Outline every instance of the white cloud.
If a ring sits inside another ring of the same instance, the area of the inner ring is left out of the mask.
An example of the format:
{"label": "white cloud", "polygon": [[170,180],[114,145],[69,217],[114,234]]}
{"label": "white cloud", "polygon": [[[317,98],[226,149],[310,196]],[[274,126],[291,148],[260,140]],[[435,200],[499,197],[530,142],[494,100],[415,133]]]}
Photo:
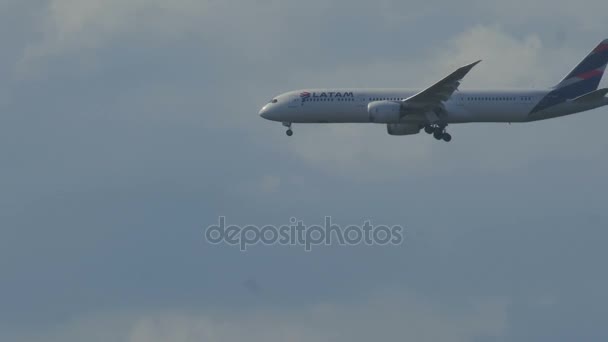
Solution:
{"label": "white cloud", "polygon": [[587,0],[583,3],[564,0],[549,2],[545,0],[515,0],[511,1],[502,1],[496,2],[480,1],[476,4],[478,8],[483,10],[493,17],[502,18],[514,25],[519,25],[533,23],[549,23],[553,26],[560,26],[567,34],[572,34],[576,31],[590,33],[596,31],[606,34],[604,17],[607,7],[605,2],[601,0]]}
{"label": "white cloud", "polygon": [[167,36],[186,30],[192,23],[192,18],[205,12],[207,1],[196,2],[185,0],[180,0],[168,2],[153,0],[149,1],[133,0],[126,1],[114,0],[50,0],[41,20],[37,23],[41,38],[28,44],[18,65],[18,72],[22,75],[32,74],[37,64],[48,58],[68,54],[99,48],[108,42],[121,36],[140,32],[157,39],[163,35]]}
{"label": "white cloud", "polygon": [[[393,32],[404,25],[418,25],[416,19],[422,16],[431,18],[447,16],[442,10],[454,11],[458,15],[471,15],[507,25],[524,21],[537,23],[541,25],[547,6],[543,1],[524,1],[492,3],[469,0],[452,7],[436,6],[424,1],[417,1],[406,6],[394,0],[385,0],[375,3],[313,0],[305,4],[272,0],[246,1],[194,0],[48,0],[48,5],[37,24],[40,39],[29,43],[19,64],[20,72],[26,74],[35,70],[35,66],[49,57],[71,54],[101,47],[125,36],[132,36],[145,43],[176,41],[185,37],[199,37],[201,46],[213,40],[228,52],[246,53],[248,58],[270,61],[285,47],[285,41],[305,41],[310,49],[318,50],[316,38],[327,33],[329,13],[367,14],[364,19],[383,29],[378,32]],[[579,5],[564,1],[551,5],[552,15],[564,23],[564,29],[574,35],[573,28],[586,34],[603,31],[601,14],[604,4],[600,1],[592,1],[584,12],[578,10]],[[383,44],[404,44],[399,42],[376,42],[362,41],[382,53]],[[524,46],[524,50],[508,50],[511,54],[528,53],[532,51]],[[539,42],[532,37],[526,44],[534,45]],[[446,27],[444,32],[452,34],[454,28]],[[508,44],[495,51],[507,51]],[[476,37],[490,38],[479,33]],[[422,46],[412,46],[418,51]],[[478,25],[479,19],[471,24]]]}
{"label": "white cloud", "polygon": [[[287,3],[278,0],[240,1],[202,0],[48,0],[48,5],[37,25],[41,38],[28,43],[18,64],[18,75],[34,75],[43,68],[44,62],[51,58],[81,54],[85,51],[100,49],[114,42],[127,38],[132,38],[131,44],[160,45],[166,42],[174,42],[186,39],[192,39],[200,46],[219,47],[227,54],[241,54],[246,53],[248,60],[272,60],[276,51],[282,50],[281,39],[291,39],[298,34],[284,29],[290,24],[290,14],[309,11],[321,11],[330,4],[320,0],[303,8],[297,3]],[[314,17],[307,21],[311,35],[316,33]]]}
{"label": "white cloud", "polygon": [[[264,50],[255,48],[252,43],[258,43],[260,36],[269,30],[268,26],[272,21],[258,21],[264,11],[272,18],[281,18],[271,14],[278,9],[277,1],[267,0],[265,6],[258,6],[252,3],[230,3],[214,0],[177,0],[173,1],[151,0],[49,0],[47,9],[42,16],[41,21],[37,23],[41,38],[28,44],[18,65],[19,74],[28,76],[37,72],[48,58],[79,54],[85,51],[98,49],[127,37],[133,37],[133,44],[161,44],[168,41],[178,41],[186,37],[196,37],[202,46],[209,38],[227,44],[226,48],[237,46],[251,49],[253,56],[263,54]],[[252,41],[252,34],[259,37]],[[256,24],[255,29],[250,28],[252,24]],[[234,27],[240,28],[235,33]]]}
{"label": "white cloud", "polygon": [[332,125],[313,127],[305,127],[301,125],[293,125],[297,135],[294,143],[289,145],[295,154],[307,162],[326,172],[338,174],[348,178],[370,181],[384,181],[393,177],[409,175],[407,169],[412,173],[416,173],[430,161],[433,147],[422,136],[396,137],[387,134],[385,125]]}
{"label": "white cloud", "polygon": [[104,315],[95,316],[76,320],[66,325],[37,336],[31,334],[16,336],[16,340],[32,342],[43,341],[47,342],[94,341],[155,342],[230,342],[234,341],[267,342],[301,341],[366,342],[373,340],[460,341],[473,341],[480,336],[497,337],[506,333],[507,323],[506,315],[508,302],[502,299],[493,298],[477,299],[459,305],[447,304],[416,296],[410,293],[399,291],[370,297],[356,304],[343,304],[329,303],[313,305],[304,308],[284,309],[257,309],[252,311],[193,313],[176,312]]}

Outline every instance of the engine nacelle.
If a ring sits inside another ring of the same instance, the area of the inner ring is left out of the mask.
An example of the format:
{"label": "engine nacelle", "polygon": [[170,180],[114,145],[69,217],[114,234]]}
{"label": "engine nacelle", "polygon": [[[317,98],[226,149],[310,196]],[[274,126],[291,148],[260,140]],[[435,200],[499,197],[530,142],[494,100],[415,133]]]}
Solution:
{"label": "engine nacelle", "polygon": [[408,135],[418,134],[419,133],[421,129],[420,125],[416,124],[387,124],[387,131],[389,135],[395,135],[399,136]]}
{"label": "engine nacelle", "polygon": [[400,121],[401,105],[402,104],[390,101],[376,101],[368,104],[368,113],[370,117],[370,121],[376,123],[397,123]]}

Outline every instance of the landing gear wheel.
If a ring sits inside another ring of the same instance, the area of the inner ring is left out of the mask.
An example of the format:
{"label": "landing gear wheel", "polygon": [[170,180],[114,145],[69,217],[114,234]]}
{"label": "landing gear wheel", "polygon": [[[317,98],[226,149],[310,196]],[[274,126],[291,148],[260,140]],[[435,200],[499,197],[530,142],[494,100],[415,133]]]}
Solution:
{"label": "landing gear wheel", "polygon": [[444,133],[442,137],[443,141],[448,142],[450,142],[452,140],[452,136],[448,133]]}
{"label": "landing gear wheel", "polygon": [[433,134],[434,138],[437,140],[442,140],[444,134],[440,131],[436,130]]}
{"label": "landing gear wheel", "polygon": [[425,125],[424,130],[427,134],[433,134],[434,132],[434,128],[431,126],[426,126]]}
{"label": "landing gear wheel", "polygon": [[291,128],[292,127],[292,123],[290,122],[283,122],[282,124],[283,126],[288,128],[287,132],[286,130],[286,135],[290,137],[293,135],[293,132]]}

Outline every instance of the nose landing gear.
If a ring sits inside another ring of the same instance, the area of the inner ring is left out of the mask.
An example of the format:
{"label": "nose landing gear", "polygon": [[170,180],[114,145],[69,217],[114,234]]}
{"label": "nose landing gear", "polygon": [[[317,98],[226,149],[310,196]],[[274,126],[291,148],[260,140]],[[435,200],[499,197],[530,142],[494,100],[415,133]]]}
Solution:
{"label": "nose landing gear", "polygon": [[292,123],[288,122],[283,122],[283,126],[287,127],[288,128],[286,132],[286,135],[290,137],[293,135],[293,130],[291,129]]}

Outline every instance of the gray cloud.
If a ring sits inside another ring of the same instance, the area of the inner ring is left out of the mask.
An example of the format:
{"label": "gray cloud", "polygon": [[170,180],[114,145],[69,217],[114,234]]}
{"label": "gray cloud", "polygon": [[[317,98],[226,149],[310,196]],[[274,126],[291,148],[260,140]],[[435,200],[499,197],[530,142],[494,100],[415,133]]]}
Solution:
{"label": "gray cloud", "polygon": [[[217,340],[250,339],[364,340],[384,339],[565,341],[577,336],[599,341],[606,337],[601,318],[607,302],[604,292],[608,278],[601,272],[606,255],[604,192],[606,185],[605,109],[553,121],[520,125],[467,125],[451,127],[456,136],[453,145],[438,144],[424,135],[399,139],[387,136],[383,126],[297,126],[295,139],[286,140],[282,128],[260,119],[256,110],[273,95],[292,89],[321,86],[368,86],[423,87],[463,63],[484,59],[462,86],[539,87],[554,84],[604,35],[602,1],[587,2],[590,11],[572,10],[577,4],[532,1],[498,4],[474,1],[460,3],[379,1],[374,3],[338,1],[287,2],[151,1],[80,1],[0,2],[3,52],[0,56],[0,162],[2,166],[0,205],[0,340],[35,341],[49,335],[57,340],[107,339],[127,341],[192,340],[211,336]],[[202,229],[223,214],[235,223],[282,224],[293,216],[315,223],[330,214],[342,224],[372,221],[407,226],[406,245],[396,248],[323,248],[311,253],[279,247],[256,247],[246,255],[224,246],[208,246],[202,239]],[[255,278],[265,290],[254,296],[242,283]]]}

